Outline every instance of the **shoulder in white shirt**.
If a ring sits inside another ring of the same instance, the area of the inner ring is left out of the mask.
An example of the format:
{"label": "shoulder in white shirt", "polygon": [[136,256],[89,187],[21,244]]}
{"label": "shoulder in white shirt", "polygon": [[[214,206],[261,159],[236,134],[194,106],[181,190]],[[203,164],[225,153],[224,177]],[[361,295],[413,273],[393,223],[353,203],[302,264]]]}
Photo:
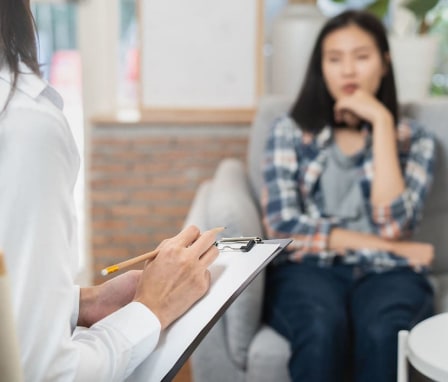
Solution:
{"label": "shoulder in white shirt", "polygon": [[[73,331],[72,323],[76,322],[79,299],[79,288],[74,286],[74,275],[77,268],[77,249],[76,218],[72,193],[79,166],[79,158],[71,132],[59,107],[58,94],[42,80],[33,74],[20,74],[17,88],[4,112],[0,116],[0,242],[0,247],[5,252],[7,268],[10,275],[13,294],[13,302],[24,372],[26,381],[119,381],[125,379],[156,346],[160,332],[160,322],[146,307],[139,303],[132,303],[99,322],[89,329]],[[11,84],[10,72],[4,68],[0,70],[0,111],[8,98]]]}

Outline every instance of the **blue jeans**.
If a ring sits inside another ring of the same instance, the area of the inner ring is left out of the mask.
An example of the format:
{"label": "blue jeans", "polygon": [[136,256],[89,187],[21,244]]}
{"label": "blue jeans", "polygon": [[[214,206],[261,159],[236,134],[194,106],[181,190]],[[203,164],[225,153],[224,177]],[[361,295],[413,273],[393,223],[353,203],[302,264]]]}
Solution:
{"label": "blue jeans", "polygon": [[309,382],[320,381],[324,382],[353,380],[361,382],[396,382],[398,331],[411,328],[420,321],[433,314],[433,291],[425,275],[416,273],[411,268],[402,268],[380,273],[370,273],[364,274],[358,266],[336,263],[326,268],[318,267],[312,260],[299,263],[286,262],[269,268],[266,281],[265,311],[264,316],[265,322],[290,342],[292,355],[288,365],[292,381]]}

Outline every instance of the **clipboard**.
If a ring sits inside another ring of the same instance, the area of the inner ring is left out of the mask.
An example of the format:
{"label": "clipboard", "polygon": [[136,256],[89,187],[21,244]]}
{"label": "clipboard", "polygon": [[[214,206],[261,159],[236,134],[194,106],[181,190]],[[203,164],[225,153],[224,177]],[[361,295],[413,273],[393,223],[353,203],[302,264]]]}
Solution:
{"label": "clipboard", "polygon": [[220,254],[215,262],[209,268],[212,278],[212,282],[209,292],[188,311],[168,328],[161,336],[158,345],[154,351],[125,381],[132,382],[167,382],[172,380],[202,340],[235,299],[239,296],[255,277],[290,243],[292,239],[264,240],[254,237],[241,237],[239,238],[223,238],[216,243],[220,250]]}

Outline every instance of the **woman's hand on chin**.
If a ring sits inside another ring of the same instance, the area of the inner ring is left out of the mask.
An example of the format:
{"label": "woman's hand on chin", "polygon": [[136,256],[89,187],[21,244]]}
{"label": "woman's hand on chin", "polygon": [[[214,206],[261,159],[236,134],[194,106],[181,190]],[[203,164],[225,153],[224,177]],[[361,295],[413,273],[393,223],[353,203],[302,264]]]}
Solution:
{"label": "woman's hand on chin", "polygon": [[374,127],[380,120],[382,121],[386,118],[392,118],[392,116],[388,109],[375,97],[371,94],[361,89],[358,89],[351,94],[341,97],[335,102],[334,109],[334,118],[337,123],[344,123],[350,127],[358,126],[361,120],[367,121]]}

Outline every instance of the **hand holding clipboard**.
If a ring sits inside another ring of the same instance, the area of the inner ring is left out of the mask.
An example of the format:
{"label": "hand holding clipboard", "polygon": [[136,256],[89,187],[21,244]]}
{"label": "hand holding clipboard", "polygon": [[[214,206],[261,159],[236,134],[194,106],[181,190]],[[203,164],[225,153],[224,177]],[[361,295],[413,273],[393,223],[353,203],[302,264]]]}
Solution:
{"label": "hand holding clipboard", "polygon": [[[231,304],[260,272],[292,241],[288,239],[263,241],[252,238],[228,238],[217,241],[218,249],[221,245],[229,247],[220,250],[220,254],[213,264],[209,268],[212,278],[210,291],[186,313],[170,326],[161,336],[159,344],[153,353],[135,371],[127,380],[134,382],[151,382],[170,381],[175,375],[203,338]],[[255,242],[250,250],[246,251],[242,249],[251,239]]]}

